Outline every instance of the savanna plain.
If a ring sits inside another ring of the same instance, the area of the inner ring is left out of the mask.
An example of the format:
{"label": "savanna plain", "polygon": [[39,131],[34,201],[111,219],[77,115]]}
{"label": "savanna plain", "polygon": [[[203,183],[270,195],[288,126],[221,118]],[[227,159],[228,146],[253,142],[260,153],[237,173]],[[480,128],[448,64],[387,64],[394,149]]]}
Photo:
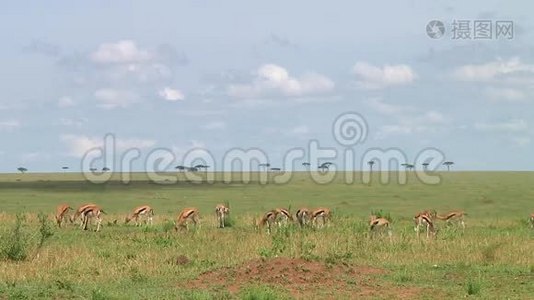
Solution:
{"label": "savanna plain", "polygon": [[[211,174],[199,172],[199,179],[191,181],[179,173],[177,182],[152,183],[142,174],[134,174],[130,183],[124,185],[117,174],[107,183],[89,183],[78,173],[33,173],[0,175],[0,299],[461,299],[534,299],[534,232],[529,223],[529,216],[534,210],[534,172],[442,172],[433,174],[441,178],[440,184],[424,184],[410,171],[405,184],[399,184],[392,172],[389,183],[380,183],[379,173],[375,171],[369,184],[361,182],[362,173],[351,173],[356,182],[347,185],[344,179],[349,173],[338,173],[332,183],[316,184],[306,172],[293,173],[290,182],[275,184],[275,177],[284,174],[268,173],[268,184],[259,183],[260,173],[251,173],[251,182],[244,184],[237,173],[231,183],[223,182],[221,173],[214,173],[214,183],[209,183],[203,178]],[[265,212],[278,207],[288,208],[293,214],[301,207],[326,207],[332,209],[332,222],[323,228],[302,228],[295,224],[273,229],[270,234],[253,226]],[[100,205],[105,211],[101,231],[85,230],[68,223],[60,229],[54,222],[55,207],[65,202],[75,209],[86,202]],[[465,210],[465,229],[436,220],[437,233],[434,239],[415,235],[413,216],[424,209],[434,209],[443,214],[451,210]],[[186,207],[196,207],[200,210],[201,226],[175,231],[173,222],[179,211]],[[135,207],[144,204],[151,205],[155,213],[153,226],[124,224],[125,217]],[[373,213],[387,217],[391,222],[391,234],[370,234],[369,215]],[[215,205],[226,202],[231,208],[226,228],[217,228]]]}

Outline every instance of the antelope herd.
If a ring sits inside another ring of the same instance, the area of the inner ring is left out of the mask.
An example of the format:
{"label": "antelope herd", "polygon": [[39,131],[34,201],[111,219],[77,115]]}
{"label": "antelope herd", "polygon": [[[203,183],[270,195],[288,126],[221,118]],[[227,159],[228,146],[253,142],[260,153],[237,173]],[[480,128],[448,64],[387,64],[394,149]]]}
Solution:
{"label": "antelope herd", "polygon": [[[266,229],[270,234],[274,226],[282,227],[295,222],[302,227],[310,227],[320,228],[328,225],[331,221],[331,210],[323,207],[311,210],[304,207],[297,210],[294,218],[288,209],[282,208],[275,208],[264,213],[261,219],[253,224],[259,229]],[[442,215],[438,214],[435,210],[425,210],[416,214],[413,218],[415,232],[419,238],[421,231],[425,231],[427,239],[437,235],[436,220],[442,220],[448,225],[455,225],[462,229],[466,228],[464,218],[467,214],[462,211],[452,211]],[[57,207],[55,218],[57,225],[61,228],[67,219],[72,223],[80,220],[80,228],[87,230],[92,218],[96,224],[96,231],[100,231],[104,210],[96,204],[87,204],[80,206],[69,218],[68,213],[73,210],[68,204],[62,204]],[[130,214],[125,217],[125,225],[133,220],[136,226],[140,226],[143,222],[147,225],[153,225],[154,210],[148,205],[142,205],[134,209]],[[174,230],[187,229],[189,224],[200,226],[200,216],[198,208],[185,208],[179,213],[174,225]],[[386,232],[391,236],[391,221],[384,217],[370,215],[369,230],[372,234]],[[218,204],[215,209],[218,227],[223,229],[230,211],[229,205]],[[529,217],[530,227],[534,228],[534,212]]]}

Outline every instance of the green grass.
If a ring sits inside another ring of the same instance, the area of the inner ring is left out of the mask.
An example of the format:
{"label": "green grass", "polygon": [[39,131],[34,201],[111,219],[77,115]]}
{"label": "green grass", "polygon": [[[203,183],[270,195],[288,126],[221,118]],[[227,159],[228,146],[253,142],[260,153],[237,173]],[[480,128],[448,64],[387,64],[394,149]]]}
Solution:
{"label": "green grass", "polygon": [[[534,230],[529,229],[525,221],[534,208],[534,172],[443,172],[440,185],[423,185],[411,174],[406,185],[374,183],[370,185],[359,183],[345,184],[339,173],[334,183],[324,185],[316,184],[303,173],[295,174],[291,182],[284,184],[261,184],[257,183],[258,174],[252,174],[253,183],[222,183],[222,174],[214,174],[215,184],[188,181],[181,175],[177,184],[157,184],[148,182],[142,174],[134,174],[132,183],[123,184],[116,180],[101,184],[88,183],[78,174],[0,174],[0,197],[3,206],[0,215],[0,245],[3,250],[0,263],[0,298],[19,299],[49,298],[110,299],[278,299],[289,296],[277,287],[259,282],[245,285],[235,294],[222,289],[190,289],[186,284],[204,272],[236,266],[258,258],[287,257],[337,264],[368,266],[384,269],[385,273],[370,278],[379,287],[420,288],[423,292],[419,298],[528,299],[534,292]],[[297,226],[275,231],[272,235],[257,232],[252,224],[263,212],[276,207],[291,207],[294,213],[301,205],[311,208],[320,206],[333,208],[333,225],[319,230],[302,229]],[[67,203],[74,207],[88,202],[98,203],[107,211],[101,232],[82,231],[72,226],[60,229],[53,226],[52,217],[57,204]],[[432,208],[442,213],[448,210],[460,209],[468,211],[466,232],[440,224],[436,240],[416,239],[411,218],[417,211]],[[200,209],[202,227],[188,232],[174,232],[172,222],[181,208],[194,206]],[[150,228],[122,225],[124,218],[134,206],[147,203],[155,210],[154,226]],[[392,219],[393,237],[370,238],[367,231],[368,216],[373,212],[382,212]],[[216,229],[215,204],[231,202],[231,228]],[[13,236],[17,216],[24,213],[18,239]],[[18,257],[20,247],[26,247],[23,259],[8,259],[6,252]],[[38,212],[49,213],[49,225],[39,220]],[[358,281],[348,277],[347,282],[358,286]],[[179,263],[181,255],[187,258],[187,263]]]}

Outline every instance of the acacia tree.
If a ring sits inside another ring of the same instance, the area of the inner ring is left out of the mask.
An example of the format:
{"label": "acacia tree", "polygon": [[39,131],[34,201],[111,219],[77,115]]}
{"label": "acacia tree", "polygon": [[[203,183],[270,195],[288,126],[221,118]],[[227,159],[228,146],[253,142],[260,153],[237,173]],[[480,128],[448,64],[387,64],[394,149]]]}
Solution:
{"label": "acacia tree", "polygon": [[22,173],[24,173],[28,171],[28,169],[24,167],[21,167],[17,168],[18,171]]}
{"label": "acacia tree", "polygon": [[334,163],[328,162],[326,162],[322,164],[317,168],[321,169],[322,172],[324,172],[324,171],[329,169],[329,166],[333,164]]}
{"label": "acacia tree", "polygon": [[372,160],[367,162],[370,168],[370,172],[372,173],[374,164],[375,164],[375,161]]}
{"label": "acacia tree", "polygon": [[308,162],[303,162],[302,165],[303,166],[307,169],[310,169],[308,168],[312,165]]}
{"label": "acacia tree", "polygon": [[270,163],[262,163],[258,165],[260,167],[258,168],[262,168],[265,170],[263,171],[268,171],[269,166],[270,168]]}
{"label": "acacia tree", "polygon": [[422,164],[424,170],[426,171],[428,169],[429,163],[426,162]]}
{"label": "acacia tree", "polygon": [[451,161],[447,161],[442,164],[446,166],[448,171],[450,171],[450,167],[455,163]]}

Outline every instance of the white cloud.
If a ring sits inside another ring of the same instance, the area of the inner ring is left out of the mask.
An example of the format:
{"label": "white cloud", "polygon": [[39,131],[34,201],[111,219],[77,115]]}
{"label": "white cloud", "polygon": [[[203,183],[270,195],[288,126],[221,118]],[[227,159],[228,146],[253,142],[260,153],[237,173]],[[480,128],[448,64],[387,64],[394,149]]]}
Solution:
{"label": "white cloud", "polygon": [[358,87],[366,89],[378,89],[393,86],[405,85],[413,82],[417,76],[410,66],[402,64],[394,65],[375,66],[365,62],[358,62],[353,66],[352,71],[357,77]]}
{"label": "white cloud", "polygon": [[147,50],[139,49],[134,41],[128,40],[121,40],[114,43],[104,43],[99,45],[98,49],[91,54],[90,57],[93,62],[106,64],[107,63],[140,63],[145,62],[153,58],[152,56]]}
{"label": "white cloud", "polygon": [[71,127],[75,127],[79,128],[84,126],[83,125],[87,123],[88,119],[86,118],[79,118],[75,119],[71,118],[60,118],[59,120],[59,124],[62,126]]}
{"label": "white cloud", "polygon": [[[521,62],[519,58],[515,57],[507,60],[498,59],[498,60],[482,64],[470,64],[459,67],[454,70],[453,75],[456,79],[466,81],[477,81],[479,82],[514,76],[523,76],[529,73],[534,73],[534,65],[525,64]],[[519,78],[515,78],[517,81]]]}
{"label": "white cloud", "polygon": [[374,98],[367,101],[367,105],[368,105],[374,110],[381,114],[386,115],[397,115],[403,113],[409,112],[413,112],[415,110],[413,107],[405,105],[396,105],[383,102],[382,100],[377,98]]}
{"label": "white cloud", "polygon": [[173,101],[184,100],[185,98],[184,94],[180,91],[176,89],[173,89],[169,87],[165,87],[165,88],[160,90],[158,93],[160,97],[168,101]]}
{"label": "white cloud", "polygon": [[[185,145],[176,145],[172,146],[172,151],[175,155],[178,161],[181,161],[187,156],[185,155],[189,153],[189,158],[193,157],[203,159],[210,161],[211,159],[208,154],[203,151],[197,151],[200,150],[206,150],[206,146],[203,142],[196,140],[191,140]],[[191,151],[196,151],[194,155],[190,153]]]}
{"label": "white cloud", "polygon": [[501,139],[505,142],[513,145],[522,147],[527,145],[531,143],[530,131],[528,123],[522,119],[511,119],[506,121],[489,123],[483,123],[479,122],[474,124],[474,128],[479,131],[484,132],[494,138],[496,137]]}
{"label": "white cloud", "polygon": [[5,121],[0,121],[0,131],[11,131],[15,129],[20,127],[20,122],[16,120],[9,120]]}
{"label": "white cloud", "polygon": [[272,96],[276,96],[297,97],[323,94],[332,90],[335,86],[332,80],[322,75],[314,73],[307,73],[298,78],[291,76],[285,68],[274,64],[265,64],[258,69],[252,83],[248,84],[236,84],[228,86],[228,94],[233,97],[240,98],[262,98]]}
{"label": "white cloud", "polygon": [[138,102],[138,98],[136,94],[132,92],[123,90],[110,89],[109,87],[104,89],[100,89],[94,92],[94,96],[99,102],[98,106],[105,109],[124,108],[129,106],[134,103]]}
{"label": "white cloud", "polygon": [[75,106],[76,104],[71,97],[66,96],[62,96],[64,97],[59,98],[57,104],[58,107],[61,108],[65,108]]}
{"label": "white cloud", "polygon": [[525,146],[531,143],[531,138],[527,136],[523,136],[521,137],[513,137],[511,138],[513,143],[519,146]]}
{"label": "white cloud", "polygon": [[513,88],[497,88],[491,87],[486,89],[486,93],[489,98],[493,101],[498,102],[523,102],[526,100],[527,96],[525,92],[519,89]]}
{"label": "white cloud", "polygon": [[528,130],[528,125],[526,121],[521,119],[513,119],[504,122],[488,123],[476,123],[474,127],[478,130],[482,131],[495,132],[523,132]]}
{"label": "white cloud", "polygon": [[422,133],[435,132],[444,128],[448,123],[447,118],[441,113],[433,110],[423,111],[411,106],[404,106],[388,104],[378,99],[370,99],[367,103],[372,109],[385,116],[389,120],[394,120],[393,124],[382,125],[379,129],[376,136],[377,139],[382,139],[392,135],[401,135]]}
{"label": "white cloud", "polygon": [[[103,149],[104,145],[104,137],[93,137],[82,135],[77,135],[67,134],[60,137],[61,141],[67,146],[68,150],[68,155],[76,157],[82,157],[90,150],[97,148]],[[149,148],[155,145],[156,141],[147,139],[129,138],[131,139],[115,139],[115,146],[117,151],[121,152],[125,151],[129,149],[138,148],[138,149]]]}
{"label": "white cloud", "polygon": [[211,130],[225,129],[226,127],[226,123],[222,121],[212,121],[214,122],[210,122],[203,126],[204,129]]}

